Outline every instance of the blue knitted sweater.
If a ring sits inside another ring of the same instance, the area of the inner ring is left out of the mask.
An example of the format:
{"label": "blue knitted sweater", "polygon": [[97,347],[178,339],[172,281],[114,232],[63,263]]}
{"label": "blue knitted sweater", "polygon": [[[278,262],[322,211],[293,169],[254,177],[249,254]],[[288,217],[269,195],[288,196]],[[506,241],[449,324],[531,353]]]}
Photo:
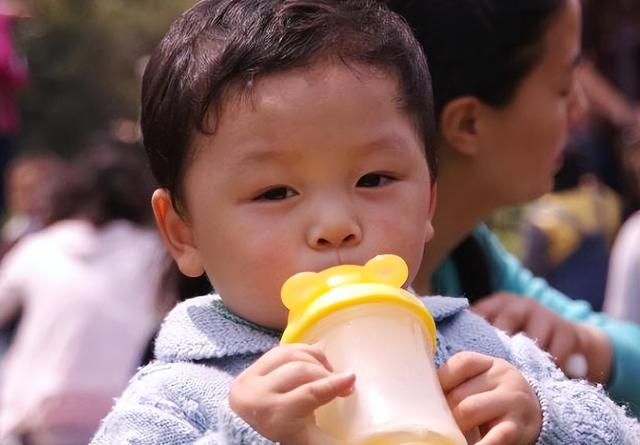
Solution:
{"label": "blue knitted sweater", "polygon": [[[120,444],[143,445],[188,444],[207,445],[220,444],[273,444],[257,433],[231,410],[228,404],[228,393],[232,379],[264,353],[278,344],[279,334],[254,325],[230,313],[217,296],[207,295],[179,304],[167,317],[156,341],[156,361],[140,370],[106,419],[92,441],[93,445]],[[549,357],[524,336],[509,337],[497,331],[480,318],[467,311],[467,300],[441,297],[429,297],[422,300],[436,320],[438,330],[435,362],[438,367],[454,354],[463,350],[472,350],[507,360],[519,368],[538,396],[543,410],[543,425],[537,444],[552,445],[640,445],[640,425],[609,399],[602,389],[582,382],[568,380],[553,364]]]}

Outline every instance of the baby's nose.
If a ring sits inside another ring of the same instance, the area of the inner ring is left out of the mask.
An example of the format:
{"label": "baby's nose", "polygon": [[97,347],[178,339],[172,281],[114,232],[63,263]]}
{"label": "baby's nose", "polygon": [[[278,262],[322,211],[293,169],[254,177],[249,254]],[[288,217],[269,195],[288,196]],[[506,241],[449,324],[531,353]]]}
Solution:
{"label": "baby's nose", "polygon": [[345,247],[353,246],[359,244],[362,238],[362,231],[360,226],[355,219],[351,218],[344,214],[331,217],[326,217],[315,223],[309,232],[308,241],[309,245],[315,249],[321,249]]}

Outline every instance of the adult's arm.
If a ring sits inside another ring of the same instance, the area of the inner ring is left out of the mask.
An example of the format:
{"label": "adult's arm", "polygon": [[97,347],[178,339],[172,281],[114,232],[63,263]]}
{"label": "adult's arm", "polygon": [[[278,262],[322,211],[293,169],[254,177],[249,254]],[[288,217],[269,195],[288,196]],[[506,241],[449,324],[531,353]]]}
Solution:
{"label": "adult's arm", "polygon": [[586,301],[573,300],[550,286],[545,280],[534,276],[529,270],[525,269],[517,259],[507,251],[492,233],[484,226],[480,226],[476,232],[485,244],[492,263],[492,275],[495,289],[533,298],[556,313],[572,321],[587,323],[600,329],[606,334],[613,350],[613,360],[611,376],[606,386],[610,395],[617,400],[629,403],[632,409],[640,414],[640,385],[636,382],[640,372],[640,326],[615,320],[602,313],[595,312]]}

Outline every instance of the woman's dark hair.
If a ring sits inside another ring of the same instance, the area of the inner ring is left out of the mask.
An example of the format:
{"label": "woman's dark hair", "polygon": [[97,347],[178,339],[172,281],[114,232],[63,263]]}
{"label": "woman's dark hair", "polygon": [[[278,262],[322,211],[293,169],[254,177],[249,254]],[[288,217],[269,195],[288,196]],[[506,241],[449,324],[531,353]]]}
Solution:
{"label": "woman's dark hair", "polygon": [[[491,274],[492,270],[489,256],[486,251],[486,247],[478,237],[472,233],[466,238],[452,251],[451,256],[456,267],[460,283],[465,296],[471,304],[485,297],[494,291]],[[441,294],[444,290],[437,292]]]}
{"label": "woman's dark hair", "polygon": [[434,150],[435,122],[429,72],[421,49],[405,22],[381,2],[369,0],[203,0],[176,20],[151,57],[143,77],[141,121],[144,143],[155,176],[161,186],[169,190],[175,208],[180,210],[183,199],[181,185],[184,172],[193,155],[190,143],[195,131],[210,134],[215,131],[217,117],[232,94],[250,94],[254,79],[273,73],[310,66],[315,62],[325,60],[346,64],[352,68],[374,68],[393,75],[399,86],[399,104],[414,120],[417,130],[423,135],[428,165],[435,178],[435,154]]}
{"label": "woman's dark hair", "polygon": [[155,184],[144,157],[142,149],[137,145],[122,145],[115,142],[102,140],[92,145],[67,167],[66,171],[51,188],[50,208],[45,217],[45,224],[51,224],[60,220],[75,217],[80,217],[90,220],[97,228],[113,220],[121,219],[142,225],[152,222],[150,200]]}
{"label": "woman's dark hair", "polygon": [[[565,5],[566,0],[389,0],[390,7],[403,16],[413,29],[425,52],[431,71],[436,114],[439,118],[445,105],[455,98],[469,95],[476,97],[489,105],[499,107],[508,104],[513,97],[520,83],[539,61],[543,55],[545,48],[543,37],[549,26]],[[472,233],[453,250],[452,255],[465,296],[472,302],[493,292],[490,260],[481,241]]]}
{"label": "woman's dark hair", "polygon": [[431,70],[436,112],[439,117],[446,104],[455,98],[468,95],[473,96],[492,106],[504,106],[511,100],[520,82],[540,60],[544,51],[543,36],[555,16],[561,11],[567,0],[389,0],[391,7],[405,18],[413,29],[424,50]]}
{"label": "woman's dark hair", "polygon": [[554,191],[557,192],[568,190],[578,187],[584,175],[589,173],[593,173],[593,169],[588,165],[587,158],[582,152],[580,152],[575,149],[570,150],[566,150],[563,157],[563,164],[554,177]]}

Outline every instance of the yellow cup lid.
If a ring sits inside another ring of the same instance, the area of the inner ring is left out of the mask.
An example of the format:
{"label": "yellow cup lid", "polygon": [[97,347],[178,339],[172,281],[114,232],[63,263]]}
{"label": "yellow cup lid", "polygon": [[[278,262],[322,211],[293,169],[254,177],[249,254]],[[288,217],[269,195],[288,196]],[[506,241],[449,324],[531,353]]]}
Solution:
{"label": "yellow cup lid", "polygon": [[403,306],[414,312],[423,323],[432,340],[432,353],[435,348],[436,336],[435,322],[427,309],[417,297],[402,288],[408,277],[408,267],[403,259],[395,255],[379,255],[367,262],[364,266],[352,265],[343,265],[332,267],[320,272],[304,272],[294,275],[285,282],[281,291],[282,302],[289,310],[288,324],[282,336],[281,343],[292,343],[299,342],[306,331],[321,319],[340,309],[364,303],[385,303]]}

